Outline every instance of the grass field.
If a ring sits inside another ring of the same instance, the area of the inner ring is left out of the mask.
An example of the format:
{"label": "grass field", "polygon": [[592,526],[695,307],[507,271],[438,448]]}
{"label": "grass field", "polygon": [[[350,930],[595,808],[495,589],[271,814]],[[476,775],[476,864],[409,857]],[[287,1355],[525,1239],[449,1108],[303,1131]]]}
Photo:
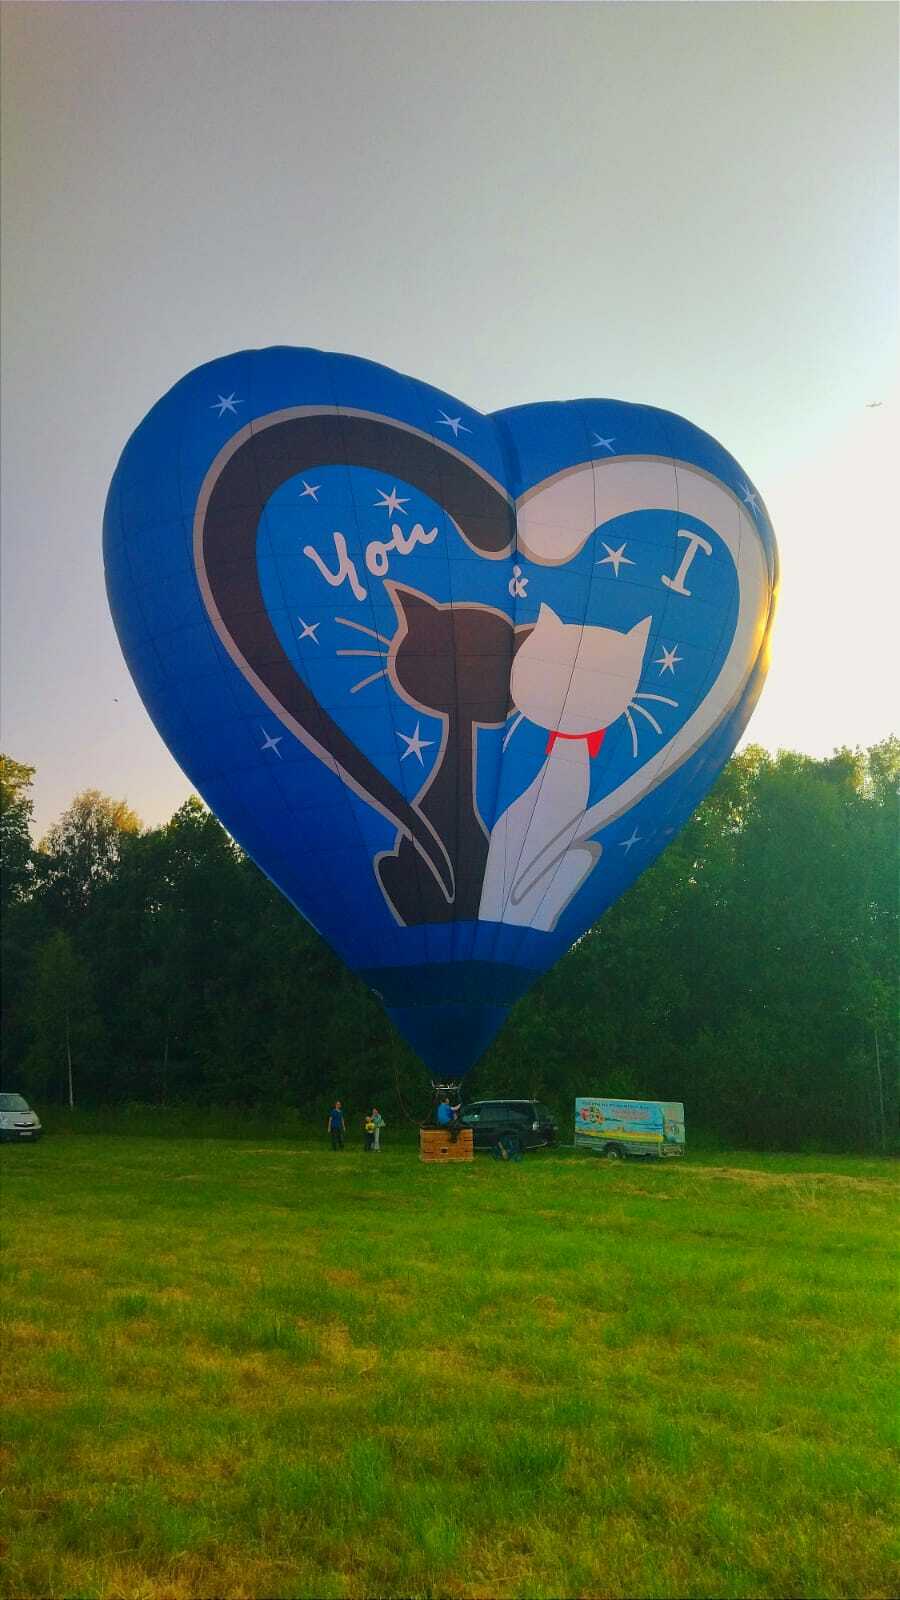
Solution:
{"label": "grass field", "polygon": [[6,1271],[3,1385],[5,1593],[18,1597],[333,1597],[891,1596],[899,1587],[891,1551],[892,1431],[897,1412],[890,1344],[896,1285],[889,1248],[898,1190],[888,1163],[814,1157],[693,1156],[679,1166],[616,1165],[560,1151],[509,1165],[482,1159],[462,1168],[420,1166],[411,1147],[333,1154],[313,1135],[299,1142],[68,1136],[2,1152]]}

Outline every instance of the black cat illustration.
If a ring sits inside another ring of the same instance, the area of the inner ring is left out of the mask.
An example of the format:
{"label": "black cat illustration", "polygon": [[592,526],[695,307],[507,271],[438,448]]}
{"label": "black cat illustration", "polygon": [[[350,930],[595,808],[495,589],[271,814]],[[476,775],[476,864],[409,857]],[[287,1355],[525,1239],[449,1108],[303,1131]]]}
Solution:
{"label": "black cat illustration", "polygon": [[413,804],[443,846],[452,875],[449,894],[419,850],[415,838],[402,837],[395,850],[376,859],[376,870],[384,891],[405,923],[477,919],[490,835],[477,809],[477,729],[503,726],[510,712],[510,675],[514,651],[530,629],[515,630],[506,615],[484,605],[440,605],[423,593],[392,581],[385,582],[399,621],[388,651],[388,674],[394,689],[413,707],[444,719],[444,732],[438,759]]}
{"label": "black cat illustration", "polygon": [[501,486],[462,457],[419,431],[388,419],[324,408],[302,408],[259,419],[236,436],[207,477],[195,513],[194,548],[198,581],[213,628],[242,673],[293,735],[337,773],[349,788],[397,826],[397,846],[376,860],[376,875],[396,919],[403,925],[477,918],[489,838],[476,806],[476,729],[502,725],[508,715],[510,670],[514,651],[529,630],[517,630],[503,613],[482,605],[440,606],[419,592],[386,581],[399,624],[389,646],[388,673],[394,688],[409,704],[443,719],[444,732],[437,760],[421,792],[410,802],[355,745],[299,676],[276,635],[262,596],[256,554],[258,523],[268,499],[289,478],[329,464],[370,468],[414,486],[440,502],[473,552],[489,560],[505,559],[513,549],[516,525],[513,505]]}

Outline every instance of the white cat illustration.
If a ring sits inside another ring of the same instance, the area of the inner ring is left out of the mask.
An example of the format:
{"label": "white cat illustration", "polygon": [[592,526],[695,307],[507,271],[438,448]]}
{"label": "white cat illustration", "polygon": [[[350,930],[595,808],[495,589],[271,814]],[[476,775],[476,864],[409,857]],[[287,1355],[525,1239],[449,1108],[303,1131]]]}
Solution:
{"label": "white cat illustration", "polygon": [[549,606],[542,603],[535,627],[516,655],[511,676],[512,703],[527,720],[549,731],[546,762],[525,792],[509,806],[493,827],[479,913],[480,919],[523,925],[549,931],[601,856],[600,843],[581,840],[590,790],[590,763],[599,751],[607,727],[627,713],[640,680],[652,619],[649,615],[625,632],[599,626],[563,623]]}

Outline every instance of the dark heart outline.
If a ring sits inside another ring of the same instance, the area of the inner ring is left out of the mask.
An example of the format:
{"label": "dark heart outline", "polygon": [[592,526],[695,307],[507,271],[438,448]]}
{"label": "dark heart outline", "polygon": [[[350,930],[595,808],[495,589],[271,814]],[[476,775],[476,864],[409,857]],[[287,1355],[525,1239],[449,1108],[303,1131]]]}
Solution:
{"label": "dark heart outline", "polygon": [[[271,495],[292,476],[328,465],[369,468],[400,479],[439,501],[467,544],[481,557],[497,560],[510,556],[516,537],[516,510],[506,490],[450,446],[394,419],[329,407],[302,407],[258,418],[231,438],[210,467],[199,494],[194,518],[194,555],[198,583],[212,625],[235,664],[288,729],[353,790],[396,826],[401,837],[409,838],[437,885],[439,896],[452,916],[456,893],[454,864],[434,827],[353,743],[303,682],[284,651],[265,608],[255,556],[259,519]],[[435,920],[431,910],[421,920]]]}

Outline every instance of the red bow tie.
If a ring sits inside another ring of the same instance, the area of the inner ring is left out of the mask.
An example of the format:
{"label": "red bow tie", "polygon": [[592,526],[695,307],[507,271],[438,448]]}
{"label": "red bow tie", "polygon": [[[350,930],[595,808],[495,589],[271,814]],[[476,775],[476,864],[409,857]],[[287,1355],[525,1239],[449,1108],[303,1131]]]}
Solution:
{"label": "red bow tie", "polygon": [[587,743],[590,758],[595,758],[600,749],[607,729],[602,728],[591,732],[572,734],[555,731],[550,733],[547,744],[545,754],[549,756],[557,739],[572,740],[584,739]]}

